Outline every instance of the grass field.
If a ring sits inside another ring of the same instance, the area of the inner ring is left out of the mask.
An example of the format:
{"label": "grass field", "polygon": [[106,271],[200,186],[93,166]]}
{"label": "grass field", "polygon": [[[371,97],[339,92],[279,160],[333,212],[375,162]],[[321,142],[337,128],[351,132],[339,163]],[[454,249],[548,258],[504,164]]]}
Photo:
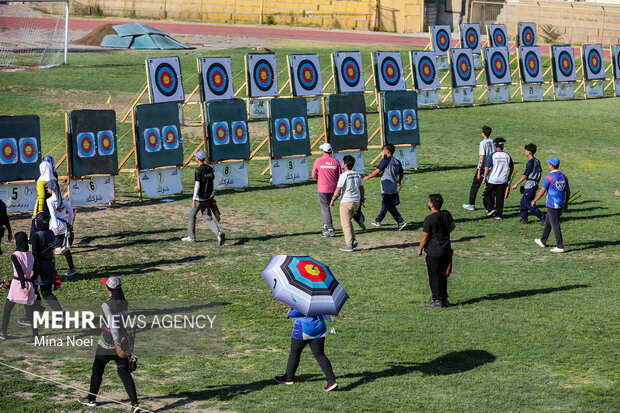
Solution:
{"label": "grass field", "polygon": [[[105,210],[80,209],[74,258],[80,273],[56,294],[61,301],[80,299],[102,301],[105,297],[98,279],[110,275],[121,275],[129,299],[160,299],[210,300],[223,302],[222,355],[180,354],[170,357],[144,356],[134,376],[142,405],[152,410],[297,411],[414,411],[429,412],[588,411],[607,412],[620,411],[620,313],[618,306],[620,247],[620,199],[612,194],[620,185],[619,99],[608,99],[506,104],[419,111],[421,138],[419,171],[407,171],[410,181],[401,192],[401,213],[412,224],[399,233],[389,217],[384,226],[359,233],[360,250],[350,255],[339,252],[343,237],[323,238],[315,185],[309,182],[275,190],[262,174],[266,161],[250,161],[250,187],[245,192],[221,191],[217,194],[228,242],[220,248],[202,221],[197,223],[198,244],[182,244],[190,199],[188,193],[167,204],[154,200],[139,203],[129,175],[117,178],[117,204]],[[0,74],[0,114],[38,114],[41,118],[44,153],[59,158],[62,154],[65,110],[108,107],[104,102],[112,95],[113,108],[120,112],[145,82],[144,58],[166,54],[155,52],[107,52],[72,54],[68,67]],[[463,211],[476,161],[480,129],[486,123],[494,128],[493,136],[507,137],[506,149],[522,172],[526,160],[521,147],[532,141],[539,146],[538,159],[558,156],[574,190],[584,194],[561,219],[567,253],[555,256],[532,243],[542,233],[539,225],[517,225],[519,193],[509,196],[503,222],[485,219],[482,211]],[[284,372],[292,325],[259,273],[272,254],[308,254],[330,266],[351,295],[336,322],[337,334],[328,337],[326,351],[338,377],[339,391],[324,395],[322,373],[307,349],[302,359],[295,386],[276,386],[272,377]],[[441,192],[457,223],[452,238],[456,264],[448,286],[453,308],[432,310],[423,307],[430,299],[425,262],[416,255],[428,193]],[[0,366],[0,411],[80,411],[79,392]],[[66,357],[59,359],[4,357],[2,362],[81,388],[88,388],[92,358]],[[327,68],[329,53],[342,45],[279,44],[270,48],[278,53],[280,69],[288,52],[320,52],[322,64]],[[120,381],[109,365],[100,394],[127,401]],[[372,220],[380,207],[379,180],[368,181],[365,217]],[[194,54],[181,55],[186,93],[197,84]],[[119,124],[119,154],[127,153],[131,143],[130,124]],[[198,128],[183,128],[187,154],[200,138]],[[253,147],[267,134],[264,121],[251,125]],[[236,73],[249,49],[228,50]],[[26,213],[12,216],[14,231],[30,228]],[[7,279],[11,270],[7,253],[0,261],[0,273]],[[183,171],[184,188],[192,186],[192,167]],[[319,119],[312,119],[313,135],[319,134]],[[64,273],[67,263],[60,257],[58,266]],[[367,169],[375,152],[366,153]],[[362,49],[365,56],[380,46]],[[376,113],[369,116],[369,125],[377,118]],[[3,239],[3,249],[12,251]]]}

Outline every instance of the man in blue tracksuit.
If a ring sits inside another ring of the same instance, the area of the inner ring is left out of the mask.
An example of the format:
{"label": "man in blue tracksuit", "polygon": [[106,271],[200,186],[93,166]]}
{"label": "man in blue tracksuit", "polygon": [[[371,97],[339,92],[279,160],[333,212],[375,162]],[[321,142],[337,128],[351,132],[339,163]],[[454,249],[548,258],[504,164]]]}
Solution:
{"label": "man in blue tracksuit", "polygon": [[531,206],[534,206],[537,201],[547,192],[546,204],[547,210],[545,225],[541,239],[535,239],[535,243],[544,248],[552,228],[556,238],[556,246],[549,251],[563,253],[564,248],[559,219],[562,213],[567,207],[567,203],[570,198],[570,189],[567,177],[563,173],[558,170],[560,162],[558,158],[554,157],[546,161],[549,165],[550,172],[543,181],[542,187],[536,196],[531,202]]}
{"label": "man in blue tracksuit", "polygon": [[520,202],[520,218],[517,223],[525,224],[529,223],[528,218],[528,210],[540,220],[541,225],[544,225],[544,213],[535,206],[531,206],[531,202],[534,198],[538,189],[538,184],[541,178],[542,172],[542,168],[538,159],[534,157],[538,147],[532,143],[529,144],[525,145],[525,153],[529,160],[526,165],[524,173],[518,181],[512,186],[512,190],[515,190],[522,181],[526,180],[522,191],[523,195]]}
{"label": "man in blue tracksuit", "polygon": [[296,318],[292,334],[290,355],[287,364],[286,373],[282,376],[276,376],[275,379],[277,383],[290,385],[294,383],[293,379],[299,363],[301,354],[305,346],[309,344],[314,356],[326,376],[327,384],[323,391],[329,392],[337,387],[336,379],[330,362],[324,353],[325,338],[328,334],[324,316],[321,315],[308,317],[295,309],[290,309],[287,314],[289,318]]}

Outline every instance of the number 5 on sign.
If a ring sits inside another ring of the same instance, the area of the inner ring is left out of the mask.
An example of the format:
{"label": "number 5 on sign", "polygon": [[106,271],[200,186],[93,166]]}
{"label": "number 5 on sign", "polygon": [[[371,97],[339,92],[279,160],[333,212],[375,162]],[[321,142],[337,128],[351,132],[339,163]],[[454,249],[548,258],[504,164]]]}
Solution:
{"label": "number 5 on sign", "polygon": [[37,198],[35,182],[17,182],[13,183],[0,185],[0,199],[6,204],[8,212],[27,211],[32,211],[34,207]]}

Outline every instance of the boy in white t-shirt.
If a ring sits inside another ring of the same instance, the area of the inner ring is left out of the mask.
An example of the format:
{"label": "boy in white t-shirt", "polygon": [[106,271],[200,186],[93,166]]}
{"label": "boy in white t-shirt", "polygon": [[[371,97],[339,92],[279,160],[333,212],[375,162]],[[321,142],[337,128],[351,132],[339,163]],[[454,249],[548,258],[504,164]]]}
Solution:
{"label": "boy in white t-shirt", "polygon": [[482,140],[479,145],[479,160],[470,189],[469,198],[469,204],[463,204],[463,208],[471,211],[475,210],[475,200],[483,178],[484,168],[487,158],[495,152],[495,148],[493,142],[490,137],[492,131],[491,127],[485,125],[482,129]]}
{"label": "boy in white t-shirt", "polygon": [[353,218],[364,199],[364,191],[363,182],[359,174],[353,170],[355,163],[355,159],[350,155],[344,156],[342,164],[344,171],[340,176],[338,180],[337,186],[330,203],[331,208],[335,208],[335,201],[341,194],[340,207],[340,217],[346,245],[340,248],[341,251],[348,252],[352,252],[358,244],[352,223]]}

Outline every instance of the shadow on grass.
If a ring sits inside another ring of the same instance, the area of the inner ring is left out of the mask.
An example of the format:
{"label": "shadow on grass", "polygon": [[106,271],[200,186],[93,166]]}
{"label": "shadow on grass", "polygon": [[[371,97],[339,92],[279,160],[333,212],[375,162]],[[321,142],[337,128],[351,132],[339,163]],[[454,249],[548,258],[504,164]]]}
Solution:
{"label": "shadow on grass", "polygon": [[570,251],[578,251],[582,250],[600,248],[608,246],[615,246],[620,245],[620,241],[616,240],[617,241],[604,241],[601,240],[597,241],[593,241],[574,244],[570,244]]}
{"label": "shadow on grass", "polygon": [[456,170],[471,169],[472,171],[472,177],[476,167],[474,163],[473,165],[468,164],[466,165],[458,165],[446,166],[438,165],[420,166],[416,174],[433,172],[448,171]]}
{"label": "shadow on grass", "polygon": [[238,239],[233,243],[229,245],[243,245],[250,241],[267,241],[282,238],[295,237],[293,236],[315,235],[320,236],[320,231],[309,231],[311,232],[291,233],[271,234],[267,235],[252,237],[242,237]]}
{"label": "shadow on grass", "polygon": [[496,358],[493,354],[483,350],[465,350],[459,351],[451,352],[425,363],[391,363],[387,369],[373,372],[351,373],[340,377],[344,378],[359,378],[357,381],[339,388],[339,391],[349,391],[361,385],[370,383],[378,379],[406,375],[415,372],[420,372],[425,375],[433,376],[438,375],[448,375],[462,373],[476,368],[488,363],[494,362]]}
{"label": "shadow on grass", "polygon": [[581,288],[589,288],[589,285],[581,284],[574,285],[570,285],[559,287],[536,289],[523,290],[506,293],[495,293],[453,304],[457,306],[473,304],[484,301],[506,300],[508,299],[528,297],[541,294],[547,294],[560,291],[566,291]]}
{"label": "shadow on grass", "polygon": [[[577,220],[582,220],[587,219],[587,220],[599,218],[603,218],[616,217],[620,214],[602,214],[600,215],[578,216],[567,216],[569,217],[563,216],[561,219],[562,222]],[[569,215],[571,211],[570,207],[567,212]]]}
{"label": "shadow on grass", "polygon": [[135,237],[139,237],[143,235],[148,235],[183,232],[186,228],[170,228],[168,229],[158,229],[139,231],[122,231],[114,233],[105,234],[94,236],[88,236],[80,237],[78,242],[75,243],[76,246],[88,245],[93,241],[106,238],[111,238],[113,237],[118,238]]}

